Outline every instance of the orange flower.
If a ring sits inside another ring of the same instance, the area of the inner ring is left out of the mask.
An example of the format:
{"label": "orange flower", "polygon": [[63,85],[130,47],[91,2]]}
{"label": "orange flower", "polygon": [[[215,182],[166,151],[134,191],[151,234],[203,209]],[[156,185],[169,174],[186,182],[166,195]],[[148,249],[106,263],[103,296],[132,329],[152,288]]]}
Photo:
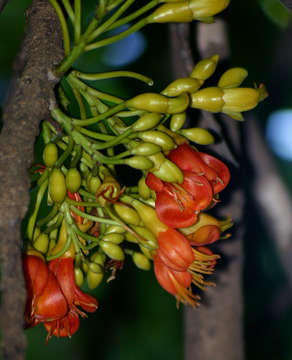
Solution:
{"label": "orange flower", "polygon": [[82,292],[76,285],[74,275],[74,267],[72,257],[58,258],[53,260],[47,265],[44,260],[37,256],[26,255],[23,260],[24,273],[26,282],[27,294],[27,300],[25,312],[26,326],[31,327],[43,322],[48,332],[47,341],[51,336],[64,337],[70,337],[79,329],[79,315],[86,317],[87,315],[76,306],[81,306],[86,312],[94,312],[97,308],[97,303],[96,299],[89,295]]}

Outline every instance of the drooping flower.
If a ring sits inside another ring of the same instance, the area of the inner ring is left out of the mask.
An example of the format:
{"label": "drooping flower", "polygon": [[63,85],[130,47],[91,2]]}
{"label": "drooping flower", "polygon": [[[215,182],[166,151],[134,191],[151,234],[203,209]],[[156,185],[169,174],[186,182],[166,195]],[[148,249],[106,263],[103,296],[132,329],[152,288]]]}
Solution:
{"label": "drooping flower", "polygon": [[79,329],[79,315],[83,317],[88,316],[83,312],[76,306],[81,306],[84,311],[93,312],[97,309],[97,303],[96,299],[89,295],[82,292],[75,284],[73,259],[71,257],[59,258],[53,260],[47,265],[41,257],[26,255],[23,260],[24,273],[26,282],[27,294],[27,300],[25,312],[26,326],[31,328],[41,322],[43,323],[48,332],[47,341],[51,336],[64,337],[70,337]]}
{"label": "drooping flower", "polygon": [[196,151],[190,145],[186,144],[182,144],[168,154],[168,158],[172,161],[183,170],[187,170],[202,176],[206,177],[211,184],[213,189],[214,194],[218,193],[224,189],[229,182],[230,178],[230,173],[228,168],[223,162],[216,158],[208,154]]}
{"label": "drooping flower", "polygon": [[162,181],[153,174],[149,172],[146,178],[146,184],[156,192],[156,201],[155,206],[158,217],[162,222],[171,227],[177,227],[177,228],[190,226],[196,222],[198,213],[205,208],[211,203],[213,195],[212,187],[206,178],[189,171],[183,171],[184,179],[183,184],[171,183]]}
{"label": "drooping flower", "polygon": [[169,229],[158,234],[158,240],[159,248],[154,257],[154,269],[157,280],[164,289],[175,296],[178,302],[187,303],[193,306],[198,306],[199,296],[192,294],[191,283],[203,290],[208,286],[215,285],[211,282],[204,280],[204,274],[212,274],[217,260],[219,256],[214,254],[208,249],[203,247],[193,248],[185,237],[180,233],[174,229]]}

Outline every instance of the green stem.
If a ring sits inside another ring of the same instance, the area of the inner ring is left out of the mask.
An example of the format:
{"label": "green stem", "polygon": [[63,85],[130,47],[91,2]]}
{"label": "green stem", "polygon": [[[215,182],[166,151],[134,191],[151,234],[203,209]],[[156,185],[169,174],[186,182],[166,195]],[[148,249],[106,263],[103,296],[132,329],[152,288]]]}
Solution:
{"label": "green stem", "polygon": [[60,213],[55,223],[47,227],[44,231],[45,234],[49,234],[52,231],[59,228],[63,220],[63,215],[61,214]]}
{"label": "green stem", "polygon": [[70,167],[73,168],[77,167],[77,165],[79,162],[82,156],[82,148],[80,144],[76,144],[74,148],[74,152],[73,150],[72,155],[73,156],[71,160]]}
{"label": "green stem", "polygon": [[114,12],[114,14],[106,21],[93,32],[88,38],[89,42],[93,41],[97,36],[101,34],[109,28],[116,20],[117,19],[126,11],[129,6],[135,2],[135,0],[127,0],[118,10]]}
{"label": "green stem", "polygon": [[101,238],[101,236],[97,237],[95,237],[83,232],[75,225],[71,226],[73,227],[73,231],[75,231],[75,233],[86,240],[91,242],[98,243],[100,242]]}
{"label": "green stem", "polygon": [[70,84],[72,87],[77,88],[81,93],[81,90],[85,92],[87,92],[92,95],[103,100],[108,101],[115,104],[118,104],[123,102],[123,100],[115,96],[102,92],[92,88],[78,79],[77,79],[72,73],[68,75],[67,80]]}
{"label": "green stem", "polygon": [[35,224],[39,209],[44,195],[48,185],[48,180],[47,180],[43,182],[38,191],[35,204],[34,210],[32,214],[29,219],[27,227],[27,231],[28,239],[32,241],[34,229],[35,228]]}
{"label": "green stem", "polygon": [[139,30],[149,23],[148,22],[147,18],[144,18],[131,27],[125,31],[121,33],[111,37],[101,40],[86,46],[84,51],[88,51],[96,49],[105,46],[109,45],[124,38],[133,33]]}
{"label": "green stem", "polygon": [[72,88],[73,92],[78,104],[80,113],[80,118],[82,119],[86,119],[86,110],[84,104],[82,100],[82,98],[79,92],[76,88]]}
{"label": "green stem", "polygon": [[125,24],[131,23],[130,22],[143,14],[148,11],[152,8],[156,6],[159,2],[159,0],[152,0],[147,4],[131,14],[117,21],[111,26],[107,29],[110,30],[112,30]]}
{"label": "green stem", "polygon": [[50,0],[51,5],[53,6],[56,12],[60,22],[63,36],[64,46],[64,51],[65,55],[68,55],[70,52],[70,38],[67,23],[62,10],[60,6],[56,0]]}
{"label": "green stem", "polygon": [[72,205],[70,207],[73,212],[81,216],[82,217],[95,222],[99,223],[103,223],[111,225],[120,225],[118,222],[113,220],[100,217],[95,216],[88,214],[85,213],[78,209]]}
{"label": "green stem", "polygon": [[47,223],[54,218],[55,214],[56,215],[58,211],[58,207],[55,203],[53,207],[51,210],[48,215],[44,218],[43,218],[37,222],[36,226],[38,227],[42,227],[43,225]]}
{"label": "green stem", "polygon": [[96,150],[100,150],[112,147],[118,144],[132,133],[132,129],[129,129],[127,130],[118,136],[115,136],[114,139],[111,140],[106,142],[105,143],[100,145],[98,144],[94,144],[93,143],[92,148]]}
{"label": "green stem", "polygon": [[122,110],[126,107],[126,103],[124,102],[115,106],[109,110],[95,117],[84,120],[75,119],[74,118],[72,122],[74,125],[85,126],[91,125],[101,121],[113,115]]}
{"label": "green stem", "polygon": [[81,195],[87,198],[91,199],[96,200],[96,196],[90,193],[85,190],[81,189],[79,189],[79,191],[80,195]]}
{"label": "green stem", "polygon": [[62,165],[67,158],[67,157],[71,155],[73,149],[74,143],[72,138],[70,135],[69,140],[69,142],[66,149],[63,153],[58,159],[55,164],[55,167],[58,168]]}
{"label": "green stem", "polygon": [[[68,197],[66,197],[66,201],[70,204],[74,206],[92,207],[99,207],[101,206],[100,203],[96,202],[92,202],[88,201],[89,202],[80,201],[76,201],[72,199],[71,199]],[[96,201],[96,198],[95,199]]]}
{"label": "green stem", "polygon": [[62,250],[61,250],[55,254],[50,256],[47,256],[46,259],[48,261],[50,261],[57,258],[62,256],[69,248],[71,244],[72,239],[68,232],[67,233],[67,237],[66,242]]}
{"label": "green stem", "polygon": [[98,80],[109,79],[119,77],[127,77],[136,79],[141,81],[145,83],[151,87],[154,83],[152,79],[141,74],[135,72],[127,71],[114,71],[110,72],[100,73],[93,74],[83,73],[79,71],[72,71],[72,75],[81,79],[86,80]]}
{"label": "green stem", "polygon": [[75,0],[74,3],[75,18],[74,25],[74,33],[75,43],[79,43],[78,42],[80,38],[81,30],[81,0]]}
{"label": "green stem", "polygon": [[102,134],[97,132],[86,129],[82,127],[78,127],[77,130],[81,133],[89,137],[99,140],[107,141],[112,140],[116,137],[111,135],[106,134]]}
{"label": "green stem", "polygon": [[37,186],[41,186],[47,179],[49,175],[49,169],[46,169],[39,179],[38,178],[37,185]]}
{"label": "green stem", "polygon": [[71,5],[69,1],[70,0],[62,0],[63,5],[73,25],[74,23],[75,16]]}

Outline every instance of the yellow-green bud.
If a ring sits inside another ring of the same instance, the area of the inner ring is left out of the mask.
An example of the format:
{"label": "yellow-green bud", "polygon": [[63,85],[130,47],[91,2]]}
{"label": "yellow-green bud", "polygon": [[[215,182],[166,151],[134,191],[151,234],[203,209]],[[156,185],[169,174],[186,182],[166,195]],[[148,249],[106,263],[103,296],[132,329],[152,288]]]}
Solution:
{"label": "yellow-green bud", "polygon": [[45,165],[50,168],[53,167],[58,158],[58,150],[57,146],[53,143],[50,143],[46,145],[43,152],[43,160]]}
{"label": "yellow-green bud", "polygon": [[131,233],[127,232],[126,235],[126,239],[128,242],[137,243],[138,243],[138,238],[134,235]]}
{"label": "yellow-green bud", "polygon": [[138,268],[142,270],[146,270],[146,271],[151,269],[151,264],[149,260],[144,254],[136,252],[134,252],[134,254],[132,256],[133,261]]}
{"label": "yellow-green bud", "polygon": [[81,269],[79,268],[74,268],[75,282],[79,288],[80,287],[81,287],[83,283],[84,279],[84,275]]}
{"label": "yellow-green bud", "polygon": [[212,76],[216,69],[219,57],[218,55],[214,55],[214,56],[202,60],[197,63],[194,68],[190,75],[191,78],[194,78],[199,80],[204,81]]}
{"label": "yellow-green bud", "polygon": [[40,235],[41,231],[39,227],[35,227],[33,234],[33,241],[35,241],[39,235]]}
{"label": "yellow-green bud", "polygon": [[66,185],[68,190],[72,193],[74,193],[78,191],[81,185],[81,181],[82,181],[80,173],[76,168],[70,168],[67,173],[66,176]]}
{"label": "yellow-green bud", "polygon": [[104,253],[99,253],[101,252],[97,251],[96,252],[92,254],[90,258],[92,262],[93,262],[102,266],[103,266],[106,260],[106,257]]}
{"label": "yellow-green bud", "polygon": [[152,155],[161,151],[161,147],[153,143],[140,143],[140,144],[136,146],[131,150],[131,154],[135,155],[139,155],[144,156]]}
{"label": "yellow-green bud", "polygon": [[224,105],[223,94],[223,90],[217,87],[211,87],[200,90],[192,95],[191,93],[191,107],[215,113],[218,112],[222,111],[222,109]]}
{"label": "yellow-green bud", "polygon": [[87,280],[88,286],[90,289],[94,289],[95,288],[102,282],[104,274],[103,268],[99,265],[95,263],[90,263],[89,265],[89,269],[87,273]]}
{"label": "yellow-green bud", "polygon": [[179,22],[184,22],[182,23],[191,22],[193,19],[193,14],[190,8],[189,7],[189,3],[188,1],[185,1],[181,2],[177,2],[164,4],[159,7],[148,17],[148,21],[152,23],[158,23]]}
{"label": "yellow-green bud", "polygon": [[200,20],[203,18],[207,18],[217,14],[224,10],[229,4],[231,0],[190,0],[189,5],[193,13],[193,19],[197,19]]}
{"label": "yellow-green bud", "polygon": [[182,93],[182,94],[176,97],[168,99],[168,105],[166,113],[170,114],[174,114],[183,112],[188,108],[190,101],[189,95],[186,93]]}
{"label": "yellow-green bud", "polygon": [[145,199],[145,200],[149,198],[151,193],[149,187],[146,185],[145,180],[145,176],[141,177],[138,183],[138,192],[141,197],[141,198]]}
{"label": "yellow-green bud", "polygon": [[185,112],[181,113],[175,114],[171,116],[170,125],[170,127],[171,131],[175,132],[182,128],[183,124],[184,125],[186,118],[186,113]]}
{"label": "yellow-green bud", "polygon": [[222,109],[223,112],[240,112],[250,110],[254,108],[258,104],[259,98],[259,93],[258,89],[248,88],[232,88],[228,89],[223,89],[223,99],[225,104]]}
{"label": "yellow-green bud", "polygon": [[43,233],[42,233],[37,236],[33,243],[33,247],[40,252],[44,254],[47,253],[49,244],[49,238],[47,234]]}
{"label": "yellow-green bud", "polygon": [[61,170],[56,168],[54,168],[49,178],[49,193],[51,198],[53,202],[57,203],[61,203],[64,201],[66,194],[67,188],[66,190],[66,185],[65,178]]}
{"label": "yellow-green bud", "polygon": [[155,127],[160,121],[162,117],[162,115],[157,113],[148,113],[143,115],[132,125],[132,129],[135,131],[142,131],[149,130]]}
{"label": "yellow-green bud", "polygon": [[177,146],[176,145],[170,136],[163,132],[155,130],[151,130],[143,132],[142,132],[138,134],[138,137],[144,141],[146,141],[157,145],[163,149],[164,151],[168,151],[173,149]]}
{"label": "yellow-green bud", "polygon": [[147,158],[143,156],[134,156],[124,160],[124,163],[129,166],[136,169],[141,170],[147,170],[153,167],[153,165],[152,161]]}
{"label": "yellow-green bud", "polygon": [[161,153],[157,153],[157,154],[150,156],[149,157],[154,164],[154,166],[151,170],[151,172],[162,180],[164,181],[182,183],[183,181],[183,174],[181,170],[172,162],[168,159]]}
{"label": "yellow-green bud", "polygon": [[87,187],[89,191],[89,192],[95,195],[97,192],[101,184],[101,181],[99,177],[97,176],[92,176],[92,175],[90,172],[87,177]]}
{"label": "yellow-green bud", "polygon": [[119,245],[109,242],[101,241],[100,244],[100,246],[106,255],[113,260],[122,261],[125,259],[125,255],[122,249]]}
{"label": "yellow-green bud", "polygon": [[128,224],[135,225],[139,225],[140,221],[141,221],[140,217],[135,209],[125,204],[117,203],[115,204],[114,205],[114,209],[115,211],[122,220]]}
{"label": "yellow-green bud", "polygon": [[191,128],[187,129],[183,129],[179,131],[180,134],[184,136],[191,141],[201,145],[206,145],[214,143],[214,138],[212,134],[208,131],[206,129],[200,128]]}
{"label": "yellow-green bud", "polygon": [[149,259],[153,260],[153,251],[148,249],[144,246],[141,244],[139,244],[140,249],[145,256]]}
{"label": "yellow-green bud", "polygon": [[168,98],[162,95],[154,93],[145,93],[137,96],[127,101],[127,106],[131,108],[135,108],[141,110],[143,110],[155,113],[165,113],[167,112],[168,104]]}
{"label": "yellow-green bud", "polygon": [[82,262],[82,271],[83,269],[84,273],[87,273],[89,268],[88,264],[86,262]]}
{"label": "yellow-green bud", "polygon": [[238,67],[234,67],[224,72],[222,76],[220,78],[218,82],[218,87],[225,88],[230,88],[239,87],[243,81],[244,81],[248,74],[247,70],[243,68]]}
{"label": "yellow-green bud", "polygon": [[122,234],[116,233],[112,233],[108,234],[104,235],[104,236],[102,240],[104,241],[108,241],[115,244],[119,244],[123,242],[125,238],[126,237]]}
{"label": "yellow-green bud", "polygon": [[181,78],[174,81],[167,86],[161,93],[164,95],[172,97],[180,95],[184,92],[191,93],[195,92],[200,88],[201,84],[202,83],[198,80],[193,78]]}
{"label": "yellow-green bud", "polygon": [[141,244],[147,248],[153,250],[158,248],[157,241],[156,237],[152,234],[152,232],[143,226],[133,226],[133,228],[137,234],[141,236],[144,239],[137,239],[139,244]]}
{"label": "yellow-green bud", "polygon": [[108,226],[105,232],[105,234],[117,233],[121,234],[125,233],[125,229],[121,226],[117,225],[112,225]]}

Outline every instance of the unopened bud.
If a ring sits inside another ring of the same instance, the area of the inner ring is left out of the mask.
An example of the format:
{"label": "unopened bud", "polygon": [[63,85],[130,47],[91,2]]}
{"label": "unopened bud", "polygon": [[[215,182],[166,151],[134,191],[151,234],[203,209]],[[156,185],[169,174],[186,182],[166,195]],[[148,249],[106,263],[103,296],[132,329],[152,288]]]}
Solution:
{"label": "unopened bud", "polygon": [[259,98],[259,92],[257,89],[249,88],[231,88],[229,89],[223,89],[223,99],[224,103],[222,111],[227,113],[230,112],[240,112],[250,110],[254,108],[258,104]]}
{"label": "unopened bud", "polygon": [[138,268],[142,270],[146,270],[146,271],[151,269],[151,264],[149,260],[144,254],[136,252],[135,251],[132,257],[133,261]]}
{"label": "unopened bud", "polygon": [[168,106],[168,99],[164,96],[159,94],[153,93],[145,93],[137,96],[127,101],[127,106],[131,108],[135,108],[141,110],[143,110],[155,113],[166,113]]}
{"label": "unopened bud", "polygon": [[97,192],[101,184],[101,181],[98,176],[92,176],[91,172],[87,177],[87,185],[89,192],[95,195]]}
{"label": "unopened bud", "polygon": [[206,145],[214,143],[214,138],[212,134],[208,131],[206,129],[200,128],[191,128],[187,129],[184,129],[180,130],[180,134],[184,136],[191,141],[201,145]]}
{"label": "unopened bud", "polygon": [[193,13],[193,18],[196,19],[201,20],[204,18],[208,18],[221,12],[229,5],[230,1],[231,0],[190,0],[189,5]]}
{"label": "unopened bud", "polygon": [[193,14],[190,8],[189,7],[189,3],[188,1],[184,1],[182,2],[177,2],[164,4],[159,7],[150,15],[149,14],[148,21],[151,23],[156,23],[181,22],[185,23],[187,22],[191,22],[193,19]]}
{"label": "unopened bud", "polygon": [[175,114],[171,116],[170,125],[170,127],[171,131],[175,132],[181,129],[185,122],[186,118],[186,114],[184,111],[183,113]]}
{"label": "unopened bud", "polygon": [[108,226],[105,232],[105,234],[117,233],[121,234],[125,233],[125,229],[121,226],[117,225],[112,225]]}
{"label": "unopened bud", "polygon": [[136,146],[131,150],[131,154],[136,155],[147,156],[152,155],[161,151],[161,147],[153,143],[140,143],[140,144]]}
{"label": "unopened bud", "polygon": [[168,151],[171,150],[176,147],[176,146],[172,138],[165,133],[160,131],[155,130],[152,130],[148,131],[142,132],[138,134],[138,137],[144,141],[146,141],[157,145],[163,149],[164,151]]}
{"label": "unopened bud", "polygon": [[103,268],[99,265],[95,263],[90,263],[88,272],[87,273],[87,280],[88,286],[90,289],[94,289],[95,288],[102,282],[104,275]]}
{"label": "unopened bud", "polygon": [[33,247],[37,250],[44,254],[47,253],[49,244],[49,238],[47,234],[43,233],[42,233],[34,240],[33,245]]}
{"label": "unopened bud", "polygon": [[218,87],[225,88],[230,88],[239,87],[246,77],[247,77],[248,73],[244,68],[236,67],[228,70],[223,73],[218,82]]}
{"label": "unopened bud", "polygon": [[190,75],[191,78],[194,78],[199,80],[204,81],[212,76],[216,69],[219,57],[218,55],[214,55],[214,56],[202,60],[197,63],[194,68]]}
{"label": "unopened bud", "polygon": [[138,185],[138,192],[142,199],[146,199],[145,200],[149,198],[151,194],[149,187],[148,187],[145,182],[145,178],[144,176],[139,180]]}
{"label": "unopened bud", "polygon": [[98,251],[96,251],[96,252],[92,254],[90,258],[91,262],[93,262],[102,266],[103,266],[106,260],[106,258],[105,254]]}
{"label": "unopened bud", "polygon": [[58,158],[58,150],[57,146],[53,143],[50,143],[46,145],[43,152],[43,160],[45,165],[50,168],[53,167]]}
{"label": "unopened bud", "polygon": [[81,269],[76,267],[77,268],[74,268],[75,282],[79,288],[80,287],[81,287],[83,283],[84,279],[84,275]]}
{"label": "unopened bud", "polygon": [[81,181],[82,181],[80,173],[76,168],[70,168],[67,173],[66,176],[66,185],[68,190],[72,193],[74,193],[78,191],[81,185]]}
{"label": "unopened bud", "polygon": [[115,244],[119,244],[123,242],[125,238],[126,237],[122,234],[116,233],[112,233],[104,235],[103,239],[102,240],[107,242],[107,241]]}
{"label": "unopened bud", "polygon": [[184,92],[191,93],[195,92],[200,88],[201,84],[202,83],[198,80],[193,78],[181,78],[174,81],[167,86],[161,93],[164,95],[172,97],[180,95]]}
{"label": "unopened bud", "polygon": [[144,131],[149,130],[153,128],[158,125],[162,117],[162,115],[157,113],[148,113],[143,115],[132,125],[133,132],[134,131]]}
{"label": "unopened bud", "polygon": [[134,156],[124,160],[124,163],[129,166],[136,169],[141,170],[147,170],[152,168],[153,166],[153,165],[152,161],[147,158],[143,156]]}
{"label": "unopened bud", "polygon": [[109,242],[101,241],[100,244],[100,246],[106,255],[113,260],[122,261],[125,259],[125,255],[122,249],[119,245]]}
{"label": "unopened bud", "polygon": [[128,224],[133,225],[139,225],[140,221],[141,221],[140,217],[135,209],[125,204],[119,203],[115,203],[114,205],[114,209],[121,219]]}
{"label": "unopened bud", "polygon": [[191,107],[215,113],[218,112],[222,111],[224,105],[223,94],[223,90],[217,87],[211,87],[200,90],[192,95],[191,96]]}

